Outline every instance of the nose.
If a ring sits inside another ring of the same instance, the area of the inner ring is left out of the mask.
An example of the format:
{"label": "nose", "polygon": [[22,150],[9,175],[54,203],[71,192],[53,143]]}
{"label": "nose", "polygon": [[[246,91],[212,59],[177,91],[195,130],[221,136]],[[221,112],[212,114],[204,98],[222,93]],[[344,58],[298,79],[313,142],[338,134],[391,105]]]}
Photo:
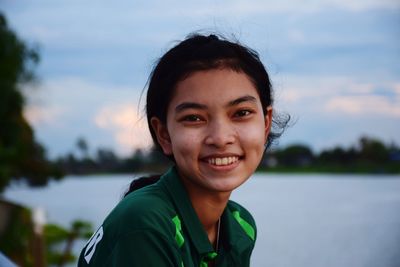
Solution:
{"label": "nose", "polygon": [[217,148],[222,148],[226,146],[234,143],[236,139],[236,132],[234,128],[230,123],[223,120],[215,120],[211,122],[210,122],[208,127],[207,128],[207,134],[205,140],[205,144],[208,145],[213,146]]}

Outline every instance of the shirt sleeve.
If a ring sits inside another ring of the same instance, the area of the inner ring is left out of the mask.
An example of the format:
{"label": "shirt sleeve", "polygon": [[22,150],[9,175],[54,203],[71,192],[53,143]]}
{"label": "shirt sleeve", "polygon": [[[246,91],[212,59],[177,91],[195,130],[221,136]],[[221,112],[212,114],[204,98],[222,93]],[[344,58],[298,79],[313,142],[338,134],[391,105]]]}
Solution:
{"label": "shirt sleeve", "polygon": [[153,230],[149,229],[147,230],[140,230],[122,235],[117,241],[108,258],[107,263],[103,266],[124,267],[140,267],[144,266],[149,267],[180,267],[182,263],[180,252],[178,247],[161,234]]}

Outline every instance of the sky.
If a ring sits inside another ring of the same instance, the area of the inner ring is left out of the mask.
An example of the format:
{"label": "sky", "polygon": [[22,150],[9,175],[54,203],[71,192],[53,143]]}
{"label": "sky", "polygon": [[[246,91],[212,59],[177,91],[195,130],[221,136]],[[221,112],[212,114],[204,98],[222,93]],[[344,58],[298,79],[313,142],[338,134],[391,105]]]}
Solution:
{"label": "sky", "polygon": [[307,0],[303,1],[287,0],[204,0],[200,1],[156,0],[137,1],[129,0],[104,1],[52,0],[0,0],[0,12],[4,13],[10,25],[25,42],[39,50],[42,59],[36,69],[38,82],[22,86],[28,102],[24,113],[35,130],[36,137],[46,148],[49,156],[53,158],[72,152],[77,153],[76,139],[84,136],[93,154],[98,147],[114,149],[121,156],[128,156],[137,148],[147,148],[152,144],[143,111],[144,101],[139,100],[153,66],[160,56],[191,32],[209,33],[216,32],[235,39],[257,51],[270,74],[273,85],[276,111],[290,114],[293,120],[291,124],[279,141],[280,146],[298,143],[308,145],[316,152],[339,145],[345,148],[356,144],[361,135],[377,138],[388,144],[393,143],[400,144],[400,0]]}

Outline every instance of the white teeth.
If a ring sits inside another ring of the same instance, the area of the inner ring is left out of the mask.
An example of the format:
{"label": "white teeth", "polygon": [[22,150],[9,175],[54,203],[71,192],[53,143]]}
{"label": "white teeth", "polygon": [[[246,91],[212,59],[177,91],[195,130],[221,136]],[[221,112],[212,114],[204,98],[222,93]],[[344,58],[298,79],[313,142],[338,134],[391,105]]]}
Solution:
{"label": "white teeth", "polygon": [[214,158],[209,158],[207,163],[218,166],[222,166],[229,165],[237,161],[238,161],[239,158],[235,156],[230,157]]}

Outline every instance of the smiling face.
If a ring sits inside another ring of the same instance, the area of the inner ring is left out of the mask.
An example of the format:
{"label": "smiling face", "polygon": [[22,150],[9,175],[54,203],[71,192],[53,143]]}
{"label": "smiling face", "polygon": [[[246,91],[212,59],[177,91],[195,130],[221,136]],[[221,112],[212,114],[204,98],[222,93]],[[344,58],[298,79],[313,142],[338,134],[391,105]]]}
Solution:
{"label": "smiling face", "polygon": [[227,69],[215,69],[196,72],[177,84],[175,91],[167,110],[167,122],[165,126],[158,118],[153,117],[151,122],[159,143],[166,155],[174,155],[178,171],[186,186],[214,192],[230,192],[247,180],[257,167],[261,159],[271,123],[272,109],[263,110],[259,96],[255,87],[246,74]]}

